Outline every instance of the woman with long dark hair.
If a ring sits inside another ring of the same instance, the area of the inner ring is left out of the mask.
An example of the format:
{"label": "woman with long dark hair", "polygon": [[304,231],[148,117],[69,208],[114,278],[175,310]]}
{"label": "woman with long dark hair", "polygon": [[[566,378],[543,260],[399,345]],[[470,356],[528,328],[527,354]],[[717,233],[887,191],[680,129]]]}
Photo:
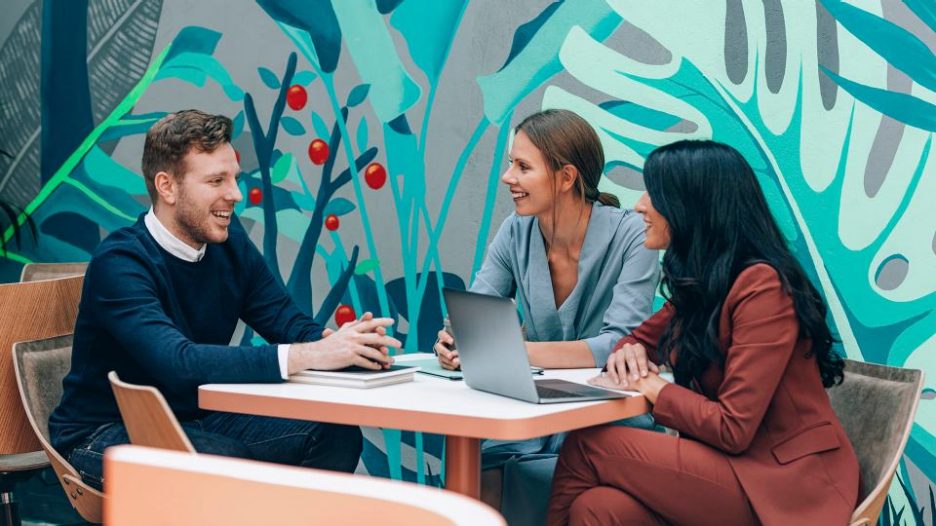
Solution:
{"label": "woman with long dark hair", "polygon": [[[749,164],[733,147],[710,141],[682,141],[655,149],[644,164],[645,193],[635,209],[645,217],[647,248],[667,250],[663,259],[663,290],[669,303],[616,345],[604,372],[590,382],[599,386],[638,390],[652,403],[656,422],[681,432],[678,438],[625,427],[601,426],[570,434],[560,454],[549,510],[549,524],[845,524],[857,501],[859,464],[823,388],[842,382],[844,362],[833,350],[824,301],[787,247]],[[658,375],[658,365],[671,365],[676,383],[669,383]]]}

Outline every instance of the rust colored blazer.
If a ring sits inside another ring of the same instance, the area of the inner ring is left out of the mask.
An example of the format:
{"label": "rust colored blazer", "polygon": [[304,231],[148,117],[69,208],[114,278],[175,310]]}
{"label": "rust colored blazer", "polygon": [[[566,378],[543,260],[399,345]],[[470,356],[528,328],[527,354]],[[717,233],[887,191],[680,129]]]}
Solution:
{"label": "rust colored blazer", "polygon": [[[800,336],[791,296],[783,291],[778,273],[767,264],[754,264],[741,272],[728,293],[720,315],[719,338],[725,357],[724,369],[713,365],[698,380],[701,393],[671,383],[662,389],[652,412],[657,422],[726,453],[730,463],[760,521],[765,524],[846,524],[856,504],[859,482],[857,457],[832,408],[821,381],[816,359],[809,355],[811,341]],[[651,358],[658,358],[657,343],[674,311],[669,304],[618,343],[643,343]]]}

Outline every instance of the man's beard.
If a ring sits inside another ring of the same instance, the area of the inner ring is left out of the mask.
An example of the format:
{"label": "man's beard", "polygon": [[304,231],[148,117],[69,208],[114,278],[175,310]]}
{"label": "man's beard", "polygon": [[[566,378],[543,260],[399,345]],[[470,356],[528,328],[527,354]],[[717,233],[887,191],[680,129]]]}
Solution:
{"label": "man's beard", "polygon": [[183,190],[179,195],[176,211],[176,222],[180,228],[190,240],[197,244],[205,244],[213,242],[210,237],[210,226],[206,225],[209,214],[200,215],[196,207],[191,206]]}

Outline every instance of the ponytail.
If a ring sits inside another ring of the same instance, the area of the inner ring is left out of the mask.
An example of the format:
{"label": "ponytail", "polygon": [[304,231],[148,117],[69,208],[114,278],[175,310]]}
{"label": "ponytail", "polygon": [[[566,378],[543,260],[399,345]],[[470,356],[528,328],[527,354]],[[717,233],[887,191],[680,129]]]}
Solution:
{"label": "ponytail", "polygon": [[600,192],[597,198],[597,201],[604,205],[609,206],[616,208],[620,208],[620,202],[618,198],[614,195],[606,192]]}

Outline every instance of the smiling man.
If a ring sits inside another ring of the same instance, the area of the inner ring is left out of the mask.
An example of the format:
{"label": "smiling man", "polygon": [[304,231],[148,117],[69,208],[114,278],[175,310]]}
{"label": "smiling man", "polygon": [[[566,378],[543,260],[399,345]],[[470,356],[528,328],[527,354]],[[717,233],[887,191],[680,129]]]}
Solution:
{"label": "smiling man", "polygon": [[[49,425],[53,446],[95,487],[102,488],[102,453],[109,446],[130,442],[106,376],[113,369],[125,381],[156,386],[164,395],[196,450],[201,452],[343,471],[354,471],[363,443],[358,427],[201,411],[197,405],[197,385],[216,382],[280,382],[301,369],[337,369],[352,365],[376,369],[392,362],[387,349],[401,344],[384,333],[393,320],[372,318],[369,314],[323,337],[323,328],[298,309],[239,224],[232,223],[234,206],[243,199],[237,181],[240,168],[231,141],[232,122],[229,118],[187,109],[161,119],[147,132],[142,163],[144,179],[153,205],[134,225],[113,232],[99,246],[88,267],[76,324],[71,369],[64,381],[63,399],[51,416]],[[259,346],[229,345],[239,318],[271,344]]]}

